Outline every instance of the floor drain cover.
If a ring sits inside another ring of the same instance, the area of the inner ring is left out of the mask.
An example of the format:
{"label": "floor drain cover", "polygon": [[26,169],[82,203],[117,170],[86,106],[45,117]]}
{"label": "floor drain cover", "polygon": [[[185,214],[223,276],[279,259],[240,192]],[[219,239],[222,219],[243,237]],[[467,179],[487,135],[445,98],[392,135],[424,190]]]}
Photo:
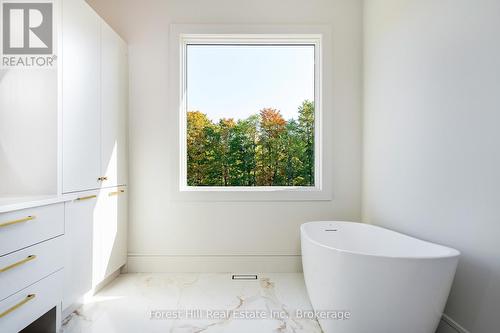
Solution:
{"label": "floor drain cover", "polygon": [[257,280],[258,278],[259,277],[255,274],[233,274],[232,276],[232,280]]}

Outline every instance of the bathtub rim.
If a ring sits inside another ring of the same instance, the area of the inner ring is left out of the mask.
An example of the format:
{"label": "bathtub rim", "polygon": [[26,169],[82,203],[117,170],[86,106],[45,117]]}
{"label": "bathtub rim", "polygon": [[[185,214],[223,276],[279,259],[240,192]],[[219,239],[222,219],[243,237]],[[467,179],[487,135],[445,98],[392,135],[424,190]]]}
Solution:
{"label": "bathtub rim", "polygon": [[[378,258],[413,260],[422,260],[445,259],[459,258],[461,254],[459,250],[451,247],[435,243],[428,241],[396,231],[390,229],[367,223],[350,221],[323,220],[321,221],[311,221],[302,223],[300,227],[301,237],[304,236],[310,242],[320,247],[330,250],[336,251],[345,254]],[[406,237],[412,238],[420,242],[444,248],[450,251],[450,254],[445,255],[423,256],[385,255],[375,254],[366,252],[343,249],[338,248],[327,245],[311,238],[305,230],[305,226],[313,224],[318,224],[320,223],[338,223],[351,224],[353,223],[365,225],[369,227],[386,230]]]}

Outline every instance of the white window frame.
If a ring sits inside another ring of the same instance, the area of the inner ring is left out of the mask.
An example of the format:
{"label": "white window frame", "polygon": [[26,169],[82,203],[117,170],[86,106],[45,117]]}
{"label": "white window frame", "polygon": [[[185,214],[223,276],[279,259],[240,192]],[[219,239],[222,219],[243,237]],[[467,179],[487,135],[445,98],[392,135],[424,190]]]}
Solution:
{"label": "white window frame", "polygon": [[[175,84],[177,94],[174,98],[179,117],[179,187],[178,194],[181,199],[187,199],[217,201],[248,201],[331,200],[330,177],[324,177],[324,170],[331,165],[325,160],[324,150],[323,119],[324,105],[323,101],[324,77],[325,35],[329,35],[329,29],[323,26],[317,27],[293,27],[289,26],[279,27],[245,26],[183,25],[171,25],[171,69],[178,71],[171,76],[171,84]],[[314,45],[315,51],[314,87],[315,119],[315,181],[313,186],[193,186],[187,185],[187,99],[185,95],[186,88],[186,50],[187,46],[196,44],[213,45],[241,44],[270,45]],[[268,33],[263,33],[267,30],[272,30]]]}

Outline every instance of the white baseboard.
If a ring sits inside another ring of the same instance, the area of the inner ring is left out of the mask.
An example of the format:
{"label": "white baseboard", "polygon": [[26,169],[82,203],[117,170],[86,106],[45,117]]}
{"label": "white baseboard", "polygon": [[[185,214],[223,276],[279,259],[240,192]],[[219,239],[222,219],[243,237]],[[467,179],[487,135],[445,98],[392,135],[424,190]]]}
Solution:
{"label": "white baseboard", "polygon": [[248,272],[302,272],[301,256],[297,255],[280,255],[276,256],[272,255],[258,256],[175,256],[157,255],[149,255],[129,254],[126,268],[127,272],[166,272],[170,273],[195,272],[207,273],[224,272],[237,272],[241,273]]}
{"label": "white baseboard", "polygon": [[444,314],[442,316],[442,321],[458,333],[471,333],[463,327],[450,317],[448,315]]}

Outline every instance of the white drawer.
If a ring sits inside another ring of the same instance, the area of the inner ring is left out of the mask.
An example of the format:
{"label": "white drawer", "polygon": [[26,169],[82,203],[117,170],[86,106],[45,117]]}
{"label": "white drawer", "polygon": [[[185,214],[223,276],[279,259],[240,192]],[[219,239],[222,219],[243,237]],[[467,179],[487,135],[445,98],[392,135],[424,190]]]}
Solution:
{"label": "white drawer", "polygon": [[18,332],[24,328],[54,307],[60,305],[62,285],[62,271],[58,271],[34,284],[5,299],[0,302],[0,332],[11,333]]}
{"label": "white drawer", "polygon": [[64,264],[64,244],[63,235],[55,238],[4,256],[0,257],[0,301],[49,275],[62,268]]}
{"label": "white drawer", "polygon": [[46,206],[32,208],[0,214],[0,256],[7,254],[32,245],[63,234],[64,232],[64,204],[60,203]]}

